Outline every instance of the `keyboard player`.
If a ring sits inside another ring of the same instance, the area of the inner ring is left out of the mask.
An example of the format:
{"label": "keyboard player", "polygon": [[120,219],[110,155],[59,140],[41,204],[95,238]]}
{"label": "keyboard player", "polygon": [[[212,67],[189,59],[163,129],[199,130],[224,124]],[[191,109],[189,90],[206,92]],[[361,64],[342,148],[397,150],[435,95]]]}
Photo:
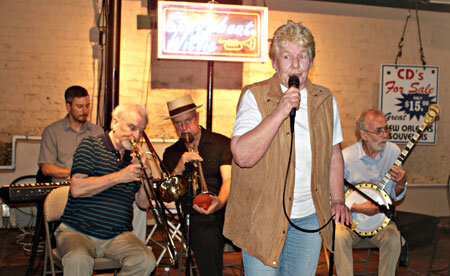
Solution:
{"label": "keyboard player", "polygon": [[83,138],[89,135],[97,135],[105,132],[102,128],[88,121],[90,106],[90,98],[86,89],[80,86],[70,86],[65,92],[65,99],[67,114],[64,118],[57,121],[46,127],[43,132],[38,161],[38,164],[44,176],[51,177],[51,182],[62,182],[68,180],[72,163],[72,157],[78,145]]}

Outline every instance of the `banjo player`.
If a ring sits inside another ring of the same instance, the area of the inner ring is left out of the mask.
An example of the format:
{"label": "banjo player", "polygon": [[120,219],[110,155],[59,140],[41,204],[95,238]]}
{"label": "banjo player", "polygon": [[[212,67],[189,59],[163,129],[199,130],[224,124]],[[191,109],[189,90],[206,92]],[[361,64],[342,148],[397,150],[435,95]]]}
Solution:
{"label": "banjo player", "polygon": [[[343,150],[344,164],[344,177],[350,184],[356,184],[364,182],[378,184],[389,171],[390,179],[382,192],[395,202],[402,199],[406,192],[406,173],[404,169],[393,164],[401,151],[398,146],[388,141],[389,131],[384,114],[379,110],[369,109],[362,112],[355,121],[355,130],[361,140]],[[397,264],[401,251],[401,235],[394,221],[391,221],[374,235],[367,238],[379,248],[379,266],[378,271],[379,275],[395,275]],[[353,275],[352,245],[364,238],[344,225],[336,224],[335,253],[336,273],[340,276]],[[379,208],[371,202],[365,200],[353,203],[346,202],[347,206],[351,209],[354,220],[358,221],[357,217],[367,221],[376,216],[381,216]]]}

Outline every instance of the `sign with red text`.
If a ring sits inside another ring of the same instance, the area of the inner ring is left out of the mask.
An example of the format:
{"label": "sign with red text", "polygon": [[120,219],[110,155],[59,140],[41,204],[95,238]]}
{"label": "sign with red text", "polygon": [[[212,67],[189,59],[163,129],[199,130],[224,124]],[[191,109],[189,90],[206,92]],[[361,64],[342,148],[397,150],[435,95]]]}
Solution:
{"label": "sign with red text", "polygon": [[267,43],[268,21],[268,9],[263,7],[232,5],[224,5],[209,3],[200,3],[165,1],[158,1],[158,58],[171,59],[210,60],[247,62],[248,61],[263,62],[267,61],[268,49]]}
{"label": "sign with red text", "polygon": [[[438,103],[438,90],[439,70],[439,66],[390,65],[382,65],[381,69],[380,108],[386,115],[387,123],[390,129],[389,140],[396,143],[407,143],[413,136],[417,128],[421,125],[430,105]],[[426,129],[418,143],[423,144],[436,144],[436,122],[435,122]]]}

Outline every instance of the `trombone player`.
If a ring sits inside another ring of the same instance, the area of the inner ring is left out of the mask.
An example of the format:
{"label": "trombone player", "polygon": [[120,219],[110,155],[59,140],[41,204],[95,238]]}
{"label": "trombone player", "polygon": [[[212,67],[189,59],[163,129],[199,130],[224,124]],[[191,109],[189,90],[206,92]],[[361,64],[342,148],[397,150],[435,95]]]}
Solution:
{"label": "trombone player", "polygon": [[[207,130],[199,125],[199,113],[195,110],[201,107],[194,104],[190,94],[167,102],[170,116],[163,119],[171,119],[177,134],[180,138],[177,142],[166,149],[163,156],[163,162],[173,175],[179,175],[186,174],[186,163],[198,162],[197,168],[201,167],[204,173],[204,179],[206,183],[206,189],[215,195],[209,195],[210,205],[201,207],[194,199],[193,210],[190,217],[190,239],[193,252],[201,276],[207,276],[222,275],[222,258],[224,243],[222,232],[224,217],[224,208],[228,199],[231,171],[231,163],[232,157],[230,147],[230,139],[222,135]],[[187,135],[191,137],[190,141],[181,138]],[[182,201],[184,211],[186,206],[184,201]]]}
{"label": "trombone player", "polygon": [[132,147],[131,140],[139,140],[147,124],[148,118],[146,109],[140,105],[119,105],[112,113],[111,131],[97,136],[88,136],[83,139],[75,152],[71,169],[71,176],[72,180],[67,204],[61,219],[61,224],[55,232],[57,247],[57,252],[62,259],[64,275],[89,275],[93,273],[94,258],[105,257],[116,260],[123,265],[119,275],[149,275],[154,270],[156,263],[154,255],[149,248],[132,233],[133,204],[134,200],[140,208],[147,209],[150,205],[146,196],[144,188],[140,181],[143,171],[140,164],[133,160],[131,154]]}

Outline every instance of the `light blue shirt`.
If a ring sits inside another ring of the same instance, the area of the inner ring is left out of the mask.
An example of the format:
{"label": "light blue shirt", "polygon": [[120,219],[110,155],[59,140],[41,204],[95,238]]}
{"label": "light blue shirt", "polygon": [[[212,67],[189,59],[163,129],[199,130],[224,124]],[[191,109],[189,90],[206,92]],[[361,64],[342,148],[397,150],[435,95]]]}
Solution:
{"label": "light blue shirt", "polygon": [[[387,141],[385,149],[381,151],[373,158],[367,156],[362,146],[362,142],[361,140],[356,143],[346,148],[342,151],[344,160],[344,176],[347,181],[354,185],[360,183],[367,182],[375,184],[379,184],[385,175],[390,169],[400,154],[400,150],[398,146],[390,142]],[[397,196],[395,193],[395,182],[390,179],[384,189],[394,202],[400,200],[405,196],[406,188]]]}

